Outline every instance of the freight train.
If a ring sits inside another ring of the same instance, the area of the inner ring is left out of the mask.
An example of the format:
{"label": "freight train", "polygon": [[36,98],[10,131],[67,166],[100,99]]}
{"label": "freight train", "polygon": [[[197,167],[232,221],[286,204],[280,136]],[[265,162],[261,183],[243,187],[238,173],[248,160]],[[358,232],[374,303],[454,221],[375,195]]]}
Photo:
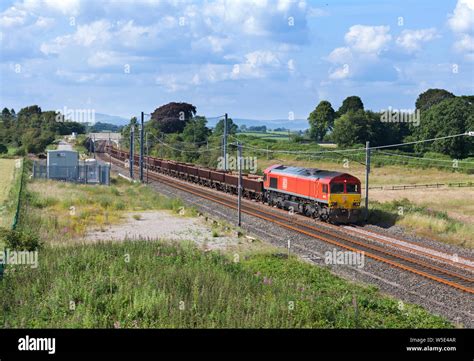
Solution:
{"label": "freight train", "polygon": [[[263,177],[251,174],[244,174],[242,178],[242,193],[243,197],[324,221],[335,223],[354,223],[358,221],[361,212],[360,208],[361,196],[361,183],[359,179],[349,174],[312,168],[305,168],[280,165],[273,165],[264,170]],[[228,193],[237,194],[239,178],[238,174],[222,170],[202,167],[194,164],[162,159],[153,157],[145,157],[144,162],[149,170],[160,173]],[[129,153],[108,145],[105,150],[111,157],[123,161],[129,161]],[[134,154],[134,164],[139,166],[139,156]]]}

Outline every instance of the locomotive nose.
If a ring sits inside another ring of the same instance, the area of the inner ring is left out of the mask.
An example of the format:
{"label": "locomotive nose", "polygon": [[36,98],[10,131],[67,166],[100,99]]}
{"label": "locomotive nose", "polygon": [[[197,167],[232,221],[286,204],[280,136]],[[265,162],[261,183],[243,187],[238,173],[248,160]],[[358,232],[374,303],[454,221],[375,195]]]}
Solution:
{"label": "locomotive nose", "polygon": [[344,194],[342,195],[334,194],[330,196],[330,201],[329,203],[331,207],[343,208],[347,209],[358,208],[360,204],[360,195],[356,194],[352,195],[353,194]]}

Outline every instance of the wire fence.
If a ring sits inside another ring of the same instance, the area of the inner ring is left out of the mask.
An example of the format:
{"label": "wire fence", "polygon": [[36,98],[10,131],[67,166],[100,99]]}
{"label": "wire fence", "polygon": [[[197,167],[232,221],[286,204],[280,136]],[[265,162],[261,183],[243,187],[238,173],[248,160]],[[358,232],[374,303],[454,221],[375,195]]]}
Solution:
{"label": "wire fence", "polygon": [[46,179],[50,179],[70,182],[88,184],[101,184],[110,185],[110,166],[107,164],[80,164],[73,166],[48,165],[43,162],[35,161],[33,164],[33,178]]}
{"label": "wire fence", "polygon": [[369,187],[370,190],[401,190],[421,188],[430,188],[453,187],[474,187],[474,182],[455,182],[453,183],[444,183],[422,184],[413,184],[401,185],[381,186],[377,186]]}

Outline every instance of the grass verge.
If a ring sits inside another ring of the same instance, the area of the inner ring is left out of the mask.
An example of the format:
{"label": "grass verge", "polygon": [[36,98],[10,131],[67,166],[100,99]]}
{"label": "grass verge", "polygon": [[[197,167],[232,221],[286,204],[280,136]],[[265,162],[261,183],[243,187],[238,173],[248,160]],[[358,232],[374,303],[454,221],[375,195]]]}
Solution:
{"label": "grass verge", "polygon": [[18,159],[0,159],[0,227],[10,228],[12,225],[13,218],[15,214],[19,195],[21,174],[22,169],[21,164],[22,160]]}
{"label": "grass verge", "polygon": [[288,259],[274,254],[262,254],[246,257],[235,263],[227,257],[213,252],[202,252],[190,244],[179,245],[160,242],[127,241],[118,243],[104,243],[84,245],[46,247],[39,252],[39,266],[34,269],[23,265],[9,266],[0,285],[2,324],[5,328],[29,327],[88,328],[92,327],[105,328],[229,328],[293,328],[297,327],[338,328],[451,328],[449,322],[422,309],[381,295],[375,287],[365,287],[352,284],[333,275],[327,269],[316,267],[293,258]]}
{"label": "grass verge", "polygon": [[404,199],[381,203],[374,201],[371,202],[369,217],[369,223],[383,226],[398,225],[415,232],[419,236],[420,236],[472,249],[474,248],[474,225],[470,223],[466,223],[453,219],[444,211],[434,210],[424,206],[415,204],[406,199]]}

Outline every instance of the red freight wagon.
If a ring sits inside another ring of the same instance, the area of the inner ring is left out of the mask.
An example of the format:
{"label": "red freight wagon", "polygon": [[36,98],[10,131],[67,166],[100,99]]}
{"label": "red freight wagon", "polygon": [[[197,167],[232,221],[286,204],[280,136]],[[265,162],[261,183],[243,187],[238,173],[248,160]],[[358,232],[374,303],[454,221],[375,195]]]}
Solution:
{"label": "red freight wagon", "polygon": [[229,173],[225,174],[225,181],[226,185],[228,185],[236,187],[238,186],[238,181],[239,177],[236,175],[230,174],[232,173]]}
{"label": "red freight wagon", "polygon": [[242,185],[244,189],[245,190],[252,191],[256,193],[262,193],[263,191],[263,182],[260,178],[250,177],[243,177],[242,181]]}
{"label": "red freight wagon", "polygon": [[187,174],[193,176],[197,177],[198,175],[198,169],[195,165],[191,163],[187,163]]}
{"label": "red freight wagon", "polygon": [[179,173],[187,173],[187,167],[185,163],[177,163],[176,166],[176,171]]}
{"label": "red freight wagon", "polygon": [[210,170],[206,168],[198,168],[198,176],[203,179],[208,180],[210,180]]}
{"label": "red freight wagon", "polygon": [[225,171],[215,170],[211,169],[210,172],[210,177],[213,182],[215,182],[224,183],[225,175]]}

